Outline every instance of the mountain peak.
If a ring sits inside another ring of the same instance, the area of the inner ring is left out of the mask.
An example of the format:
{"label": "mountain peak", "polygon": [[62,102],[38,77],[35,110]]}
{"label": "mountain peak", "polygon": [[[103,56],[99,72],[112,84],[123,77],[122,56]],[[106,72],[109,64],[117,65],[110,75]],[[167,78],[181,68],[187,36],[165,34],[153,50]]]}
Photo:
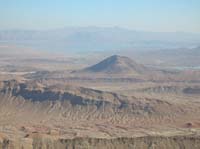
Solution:
{"label": "mountain peak", "polygon": [[116,60],[129,59],[128,57],[117,55],[113,55],[107,58],[108,59]]}
{"label": "mountain peak", "polygon": [[83,69],[84,72],[90,72],[101,73],[118,74],[139,74],[145,71],[145,67],[142,65],[136,63],[136,62],[129,58],[125,56],[115,55],[113,55],[94,65]]}

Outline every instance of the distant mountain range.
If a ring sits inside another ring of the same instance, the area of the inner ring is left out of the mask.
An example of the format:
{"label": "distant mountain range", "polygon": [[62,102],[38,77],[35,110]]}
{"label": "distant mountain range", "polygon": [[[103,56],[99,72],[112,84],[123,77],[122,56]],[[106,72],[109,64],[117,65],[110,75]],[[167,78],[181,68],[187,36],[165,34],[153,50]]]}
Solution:
{"label": "distant mountain range", "polygon": [[144,49],[167,48],[192,47],[200,44],[200,34],[176,32],[169,33],[137,31],[116,27],[109,27],[105,28],[99,27],[67,27],[67,28],[51,30],[8,30],[0,31],[0,43],[9,43],[31,47],[33,47],[36,49],[42,49],[56,51],[54,50],[60,51],[64,51],[69,52],[73,50],[73,52],[103,51],[113,50],[134,49]]}

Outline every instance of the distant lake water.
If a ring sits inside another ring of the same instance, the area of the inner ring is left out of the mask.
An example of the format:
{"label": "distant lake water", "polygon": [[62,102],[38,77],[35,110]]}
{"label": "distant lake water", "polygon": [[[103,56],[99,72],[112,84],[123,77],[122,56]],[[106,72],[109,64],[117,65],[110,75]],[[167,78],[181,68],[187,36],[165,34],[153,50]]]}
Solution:
{"label": "distant lake water", "polygon": [[174,70],[200,70],[200,66],[160,66],[146,65],[149,67],[160,69],[168,69],[171,70],[169,69]]}
{"label": "distant lake water", "polygon": [[171,68],[181,70],[191,69],[194,70],[200,70],[200,66],[196,66],[188,67],[182,66],[178,66],[176,67],[168,67]]}

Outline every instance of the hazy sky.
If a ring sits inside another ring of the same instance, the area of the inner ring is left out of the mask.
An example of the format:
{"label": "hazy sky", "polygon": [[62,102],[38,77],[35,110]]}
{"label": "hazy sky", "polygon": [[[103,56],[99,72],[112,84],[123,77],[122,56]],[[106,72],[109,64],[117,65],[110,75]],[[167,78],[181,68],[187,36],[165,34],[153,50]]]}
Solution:
{"label": "hazy sky", "polygon": [[137,30],[158,31],[169,31],[200,32],[200,0],[0,0],[0,29],[40,29],[61,28],[69,26],[116,26],[129,28]]}

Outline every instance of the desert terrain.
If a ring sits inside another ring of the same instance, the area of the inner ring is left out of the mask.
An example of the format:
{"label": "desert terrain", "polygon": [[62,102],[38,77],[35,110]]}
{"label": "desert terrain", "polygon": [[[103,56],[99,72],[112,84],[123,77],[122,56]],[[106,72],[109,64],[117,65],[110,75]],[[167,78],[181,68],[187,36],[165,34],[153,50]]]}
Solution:
{"label": "desert terrain", "polygon": [[[22,56],[15,53],[12,55],[5,53],[0,54],[0,149],[11,148],[22,149],[35,148],[50,149],[57,148],[61,149],[68,148],[131,148],[177,149],[187,148],[185,149],[200,149],[200,70],[196,69],[171,69],[155,67],[139,63],[130,57],[119,55],[101,56],[99,62],[87,57],[50,55],[33,53]],[[9,47],[2,47],[9,51]]]}

